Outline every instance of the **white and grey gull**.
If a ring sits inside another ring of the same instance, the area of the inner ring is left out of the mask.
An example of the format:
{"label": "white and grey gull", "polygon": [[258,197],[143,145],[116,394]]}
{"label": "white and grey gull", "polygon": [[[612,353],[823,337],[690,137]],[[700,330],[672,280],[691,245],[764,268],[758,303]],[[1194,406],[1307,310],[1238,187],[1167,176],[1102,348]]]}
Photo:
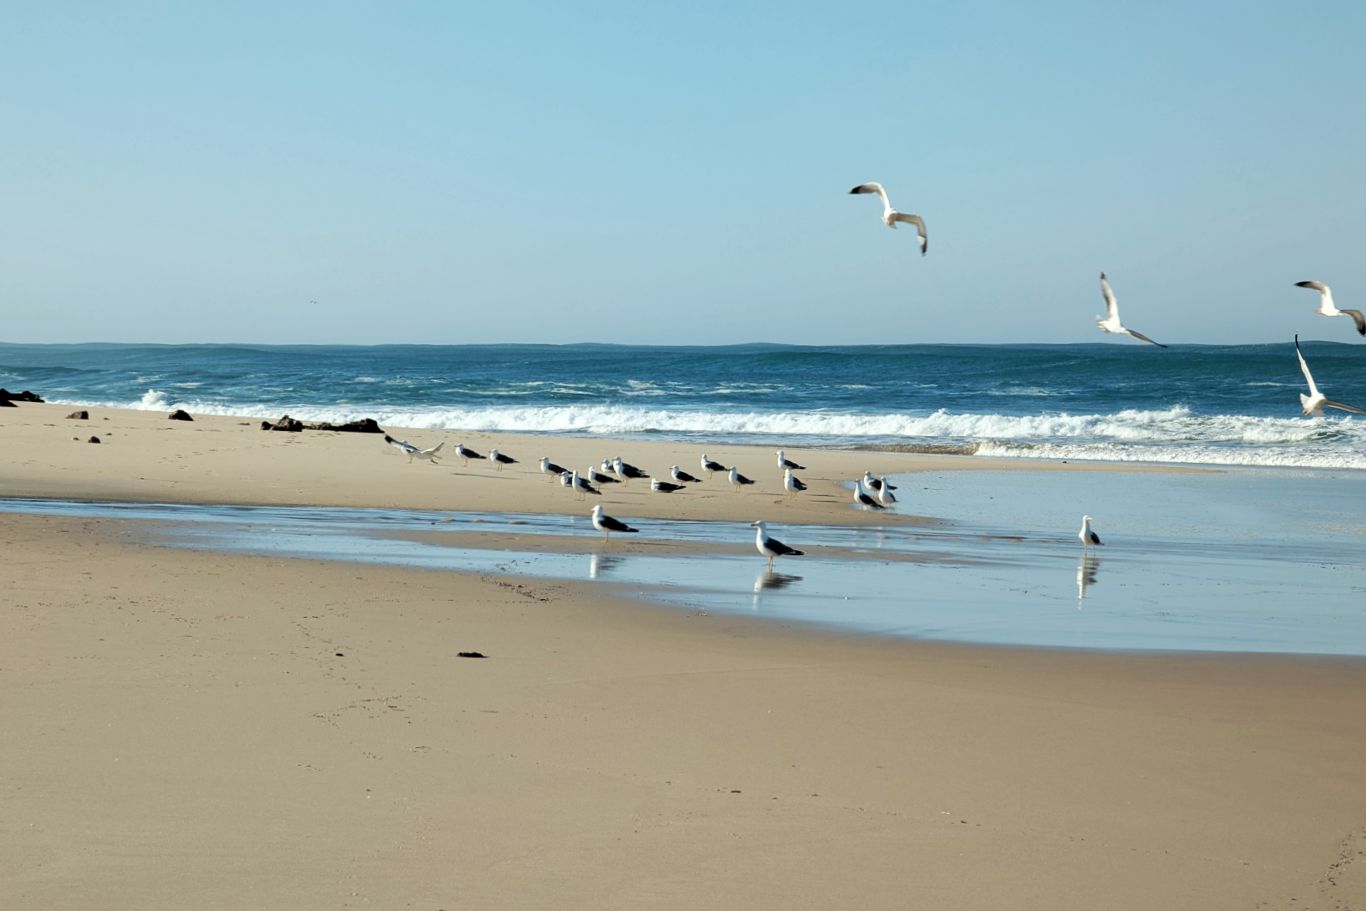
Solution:
{"label": "white and grey gull", "polygon": [[762,556],[767,557],[770,570],[774,559],[778,556],[803,556],[804,552],[789,546],[768,534],[765,521],[757,520],[750,525],[756,529],[756,548]]}
{"label": "white and grey gull", "polygon": [[638,529],[634,528],[615,518],[605,515],[603,506],[599,504],[593,507],[591,518],[595,528],[604,533],[604,540],[609,540],[611,532],[626,533],[637,533]]}
{"label": "white and grey gull", "polygon": [[1299,364],[1309,389],[1309,396],[1302,393],[1299,396],[1302,406],[1304,416],[1321,415],[1324,408],[1332,408],[1355,414],[1366,414],[1366,410],[1359,407],[1328,399],[1317,387],[1301,351],[1296,334],[1295,339],[1295,346]]}
{"label": "white and grey gull", "polygon": [[1318,281],[1308,280],[1295,283],[1297,287],[1307,288],[1317,291],[1320,296],[1320,306],[1315,312],[1326,317],[1347,316],[1351,318],[1355,324],[1358,334],[1366,336],[1366,318],[1360,310],[1352,309],[1341,309],[1336,306],[1333,300],[1331,290],[1327,285]]}
{"label": "white and grey gull", "polygon": [[384,438],[385,442],[407,455],[410,463],[415,459],[429,461],[433,464],[440,464],[437,454],[444,445],[444,441],[429,449],[422,449],[404,440],[400,440],[386,434]]}
{"label": "white and grey gull", "polygon": [[1082,526],[1078,533],[1078,537],[1083,544],[1084,552],[1091,546],[1101,546],[1102,542],[1098,536],[1091,528],[1092,517],[1085,514],[1082,518]]}
{"label": "white and grey gull", "polygon": [[1106,304],[1107,312],[1105,317],[1096,317],[1098,327],[1106,333],[1125,334],[1142,341],[1147,342],[1161,348],[1169,347],[1155,341],[1143,334],[1123,326],[1119,314],[1117,300],[1110,286],[1105,273],[1101,271],[1100,280],[1102,294]]}
{"label": "white and grey gull", "polygon": [[918,215],[900,212],[892,207],[885,190],[881,184],[876,182],[869,182],[855,186],[850,190],[850,194],[876,194],[881,198],[884,207],[882,215],[882,222],[890,228],[895,229],[898,222],[911,224],[915,226],[917,230],[920,250],[923,256],[927,251],[928,242],[925,221]]}

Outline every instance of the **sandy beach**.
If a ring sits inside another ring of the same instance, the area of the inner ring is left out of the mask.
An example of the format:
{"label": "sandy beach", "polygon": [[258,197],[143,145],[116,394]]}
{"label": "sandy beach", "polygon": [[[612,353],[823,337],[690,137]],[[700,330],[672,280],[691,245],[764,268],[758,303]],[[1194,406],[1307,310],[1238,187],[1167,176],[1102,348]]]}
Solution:
{"label": "sandy beach", "polygon": [[[0,823],[0,891],[8,908],[883,908],[1363,908],[1366,895],[1366,661],[1340,658],[1132,654],[965,646],[822,632],[792,624],[653,605],[583,583],[156,548],[120,521],[1,514],[6,591],[0,640],[3,794]],[[68,420],[69,405],[28,405],[0,412],[0,497],[583,513],[589,507],[534,471],[541,455],[580,469],[615,454],[664,476],[674,462],[696,474],[698,446],[582,438],[403,432],[415,444],[498,448],[522,461],[500,473],[480,463],[411,464],[374,434],[264,433],[255,419],[201,416],[182,424],[156,412],[93,410],[89,421]],[[637,483],[603,497],[621,515],[814,524],[921,523],[926,517],[857,513],[839,483],[861,475],[923,470],[1092,471],[1102,466],[847,450],[788,450],[807,467],[808,497],[783,497],[772,449],[730,446],[706,450],[759,482],[734,493],[718,477],[700,490],[664,497]]]}

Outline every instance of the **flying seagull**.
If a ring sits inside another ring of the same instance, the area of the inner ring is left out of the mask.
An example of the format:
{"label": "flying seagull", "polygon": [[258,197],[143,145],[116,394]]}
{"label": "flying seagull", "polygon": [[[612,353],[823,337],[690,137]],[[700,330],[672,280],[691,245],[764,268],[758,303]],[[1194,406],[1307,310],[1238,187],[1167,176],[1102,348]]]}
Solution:
{"label": "flying seagull", "polygon": [[542,457],[540,461],[540,471],[547,474],[553,479],[561,476],[567,473],[567,469],[553,462],[547,457]]}
{"label": "flying seagull", "polygon": [[455,447],[456,454],[460,457],[466,466],[470,459],[474,459],[481,460],[486,458],[477,452],[464,446],[463,444],[457,443]]}
{"label": "flying seagull", "polygon": [[789,495],[798,493],[807,490],[807,485],[795,476],[791,467],[784,470],[784,489]]}
{"label": "flying seagull", "polygon": [[675,481],[686,483],[700,483],[700,479],[688,473],[681,470],[680,466],[674,465],[671,469],[671,475]]}
{"label": "flying seagull", "polygon": [[860,505],[866,510],[880,510],[886,508],[879,501],[864,491],[862,480],[856,480],[854,490],[854,500],[856,504]]}
{"label": "flying seagull", "polygon": [[628,533],[637,533],[638,529],[629,526],[615,518],[605,515],[601,503],[594,506],[591,516],[594,527],[604,533],[604,540],[608,540],[611,532]]}
{"label": "flying seagull", "polygon": [[517,464],[518,460],[501,453],[496,448],[489,451],[488,459],[493,462],[498,470],[502,470],[503,465]]}
{"label": "flying seagull", "polygon": [[686,489],[685,485],[667,482],[651,478],[651,490],[660,493],[671,493],[680,490]]}
{"label": "flying seagull", "polygon": [[756,547],[760,554],[768,558],[768,567],[771,569],[774,558],[778,556],[800,556],[805,555],[803,551],[795,549],[772,537],[767,533],[765,521],[759,520],[751,523],[751,527],[756,528]]}
{"label": "flying seagull", "polygon": [[776,454],[779,468],[785,470],[806,470],[805,467],[786,458],[783,450],[778,450]]}
{"label": "flying seagull", "polygon": [[1335,306],[1329,286],[1317,281],[1301,281],[1296,283],[1296,286],[1316,290],[1320,296],[1320,306],[1315,312],[1328,317],[1337,316],[1350,316],[1355,323],[1358,334],[1366,336],[1366,318],[1360,310],[1350,309],[1341,309]]}
{"label": "flying seagull", "polygon": [[882,215],[883,223],[894,230],[897,226],[897,222],[912,224],[916,227],[918,234],[918,240],[922,256],[927,252],[927,233],[924,220],[918,215],[899,212],[892,207],[885,190],[881,184],[876,182],[870,182],[856,186],[850,190],[850,194],[862,194],[875,193],[881,198],[884,208]]}
{"label": "flying seagull", "polygon": [[1119,316],[1117,300],[1109,284],[1104,271],[1100,276],[1100,283],[1102,292],[1107,308],[1107,317],[1096,317],[1098,327],[1107,333],[1126,334],[1139,340],[1153,344],[1161,348],[1168,347],[1136,331],[1123,326]]}
{"label": "flying seagull", "polygon": [[414,459],[427,460],[435,464],[439,463],[437,456],[438,451],[444,446],[444,441],[426,450],[422,450],[406,441],[396,439],[386,434],[384,438],[385,442],[407,454],[410,464]]}
{"label": "flying seagull", "polygon": [[1366,410],[1347,404],[1327,399],[1318,389],[1301,352],[1297,334],[1295,340],[1295,345],[1300,367],[1308,385],[1309,395],[1301,393],[1299,397],[1302,404],[1303,415],[1308,416],[1322,414],[1324,408],[1333,408],[1356,414],[1366,414]]}
{"label": "flying seagull", "polygon": [[1098,536],[1091,528],[1092,517],[1085,514],[1082,518],[1082,526],[1077,535],[1083,544],[1084,551],[1093,545],[1101,547],[1102,543]]}
{"label": "flying seagull", "polygon": [[755,482],[738,472],[737,467],[731,467],[728,472],[728,480],[737,491],[744,486],[753,485]]}
{"label": "flying seagull", "polygon": [[710,478],[717,470],[723,472],[728,471],[727,467],[718,462],[711,460],[704,452],[701,456],[700,463],[703,470],[707,472]]}

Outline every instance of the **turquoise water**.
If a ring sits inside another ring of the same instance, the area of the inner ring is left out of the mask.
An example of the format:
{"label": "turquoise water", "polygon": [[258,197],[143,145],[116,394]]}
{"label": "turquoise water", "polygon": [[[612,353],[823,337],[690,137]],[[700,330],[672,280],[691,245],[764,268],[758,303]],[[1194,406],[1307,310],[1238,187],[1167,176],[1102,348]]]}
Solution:
{"label": "turquoise water", "polygon": [[[773,573],[752,549],[753,531],[742,523],[688,522],[625,518],[641,529],[641,539],[737,545],[743,553],[622,554],[593,530],[587,516],[523,515],[317,508],[231,507],[0,500],[2,510],[116,517],[139,521],[148,540],[176,546],[550,578],[587,579],[686,609],[743,613],[867,634],[979,643],[1123,650],[1366,654],[1366,478],[1356,472],[1239,469],[1195,474],[1146,473],[954,472],[898,476],[902,509],[944,520],[931,527],[788,526],[770,531],[808,556],[778,560]],[[526,550],[508,552],[468,546],[470,532],[513,532],[529,536]],[[1092,515],[1104,545],[1084,555],[1075,534],[1083,511]],[[568,552],[541,552],[533,542],[542,535],[567,536],[580,542]],[[437,544],[394,536],[411,531],[431,532]]]}
{"label": "turquoise water", "polygon": [[[1291,339],[1280,345],[1174,346],[1166,351],[1134,342],[1062,345],[800,347],[767,345],[713,347],[551,346],[440,346],[0,345],[0,387],[32,390],[55,402],[278,418],[284,411],[302,419],[340,421],[372,416],[386,426],[462,430],[648,436],[704,442],[760,442],[777,446],[897,445],[915,449],[948,448],[996,456],[1366,469],[1366,420],[1337,413],[1309,420],[1301,416],[1298,399],[1303,383]],[[1366,344],[1311,342],[1304,349],[1317,381],[1331,398],[1366,406]]]}

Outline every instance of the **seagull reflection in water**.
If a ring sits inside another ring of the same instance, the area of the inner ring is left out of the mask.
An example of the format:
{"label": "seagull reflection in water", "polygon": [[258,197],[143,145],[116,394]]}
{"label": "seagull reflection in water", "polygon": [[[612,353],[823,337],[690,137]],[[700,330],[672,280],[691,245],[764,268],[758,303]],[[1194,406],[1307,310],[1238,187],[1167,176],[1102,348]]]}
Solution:
{"label": "seagull reflection in water", "polygon": [[623,562],[624,557],[617,555],[601,555],[593,552],[590,556],[589,572],[588,576],[590,580],[595,580],[604,575],[610,574],[613,569]]}
{"label": "seagull reflection in water", "polygon": [[1078,609],[1082,607],[1081,603],[1086,597],[1089,586],[1097,582],[1097,574],[1101,562],[1100,557],[1088,554],[1079,558],[1076,574]]}
{"label": "seagull reflection in water", "polygon": [[766,570],[756,577],[753,589],[752,609],[756,611],[759,609],[761,596],[765,591],[773,591],[785,588],[797,582],[801,582],[804,577]]}

